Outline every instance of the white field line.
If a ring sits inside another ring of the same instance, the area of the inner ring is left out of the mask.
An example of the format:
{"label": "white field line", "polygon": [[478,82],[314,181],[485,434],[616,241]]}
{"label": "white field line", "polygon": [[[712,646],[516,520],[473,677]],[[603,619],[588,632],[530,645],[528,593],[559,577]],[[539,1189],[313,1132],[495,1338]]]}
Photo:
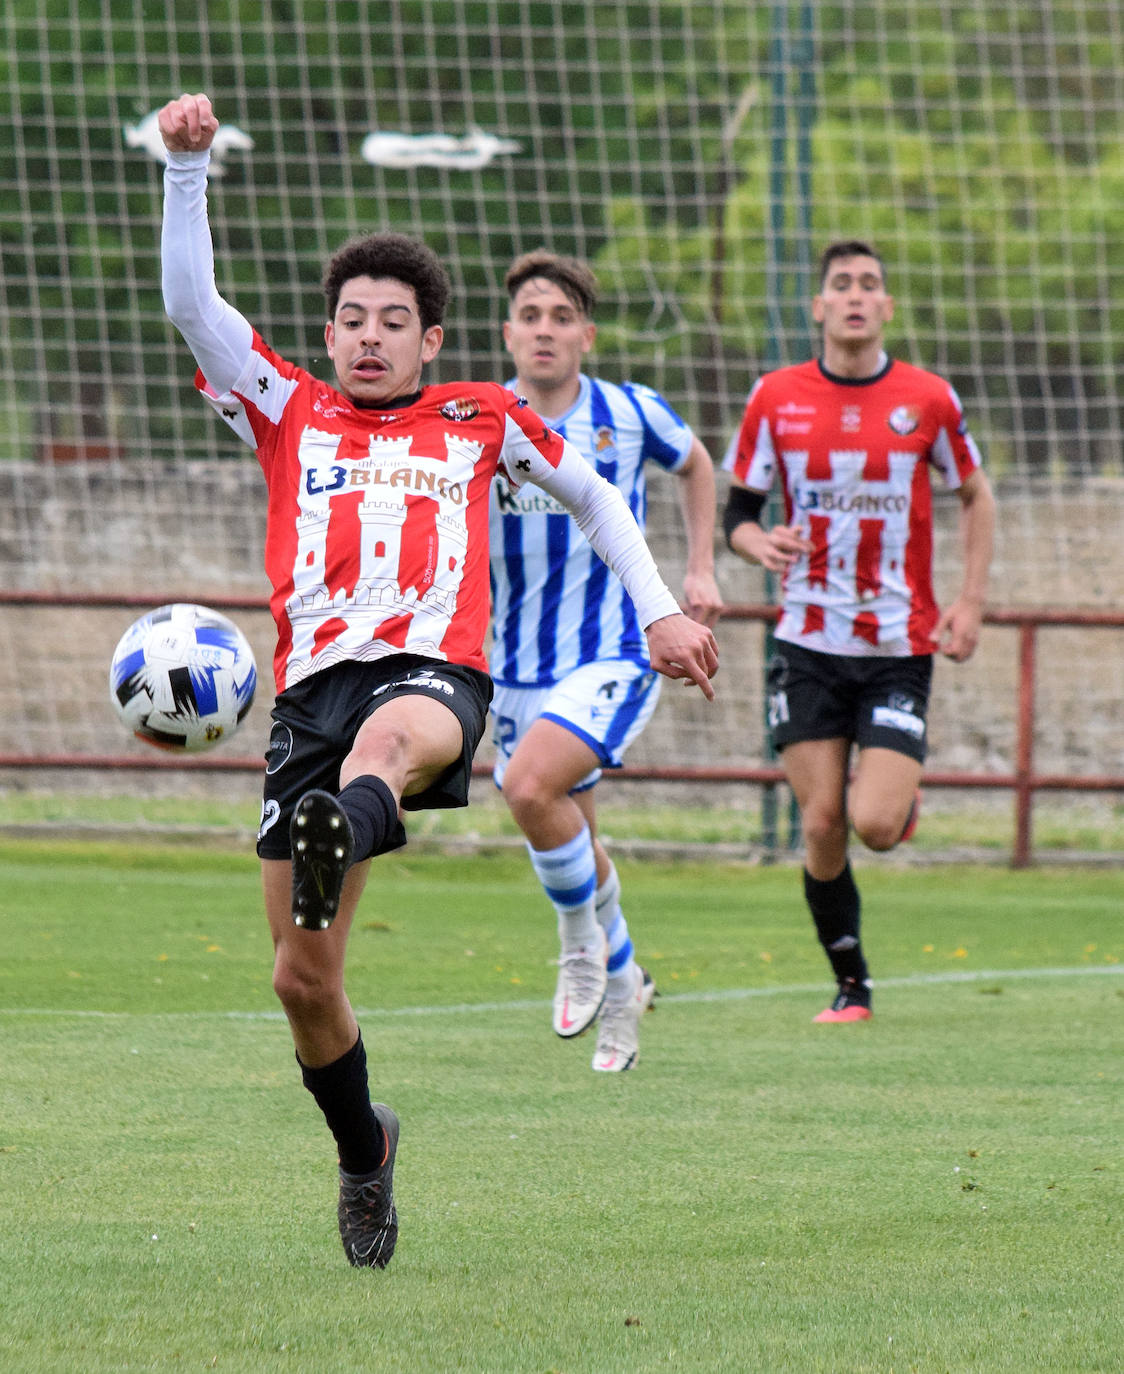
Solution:
{"label": "white field line", "polygon": [[[947,985],[1039,979],[1107,976],[1124,978],[1124,964],[1055,968],[1030,968],[1010,970],[951,971],[875,979],[874,988],[925,988]],[[42,1008],[0,1008],[0,1018],[56,1017],[60,1019],[143,1020],[177,1019],[258,1021],[273,1022],[285,1019],[280,1009],[259,1011],[111,1012]],[[506,1001],[357,1009],[356,1016],[365,1020],[474,1015],[543,1010],[550,1005],[549,999],[526,999]],[[661,993],[660,1005],[721,1003],[823,992],[824,980],[815,983],[749,988]]]}

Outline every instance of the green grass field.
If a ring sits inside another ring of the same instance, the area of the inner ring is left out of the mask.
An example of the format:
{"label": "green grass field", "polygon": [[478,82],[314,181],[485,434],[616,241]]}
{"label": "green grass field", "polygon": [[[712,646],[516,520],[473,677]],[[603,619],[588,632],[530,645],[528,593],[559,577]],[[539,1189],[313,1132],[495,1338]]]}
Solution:
{"label": "green grass field", "polygon": [[[90,791],[73,787],[11,790],[3,793],[0,824],[6,831],[65,838],[76,833],[92,840],[146,837],[149,841],[251,844],[260,819],[260,781],[257,775],[221,777],[210,796],[184,794],[181,776],[171,771],[161,784],[177,779],[168,795],[153,794],[154,777],[139,791],[135,786],[108,793],[100,777]],[[712,786],[704,802],[691,790],[669,801],[652,798],[650,787],[607,782],[597,806],[600,828],[622,846],[635,842],[658,851],[686,850],[693,845],[722,846],[737,859],[761,854],[764,844],[761,795],[740,786]],[[1015,840],[1015,810],[1011,796],[974,797],[949,789],[926,790],[922,823],[907,849],[896,851],[891,861],[1009,862]],[[1034,855],[1044,862],[1118,862],[1124,853],[1124,804],[1109,796],[1042,793],[1035,800],[1032,828]],[[503,842],[522,847],[522,837],[505,804],[490,783],[478,779],[469,808],[417,813],[409,819],[413,843]],[[777,794],[777,843],[784,857],[791,853],[789,793],[783,787]]]}
{"label": "green grass field", "polygon": [[876,989],[876,1020],[848,1027],[811,1024],[830,992],[793,869],[620,862],[637,947],[664,993],[645,1023],[640,1066],[619,1078],[590,1072],[591,1038],[564,1044],[550,1033],[554,922],[521,854],[391,856],[378,862],[352,941],[350,989],[364,1025],[375,1091],[398,1109],[403,1129],[396,1183],[402,1228],[398,1252],[386,1273],[350,1270],[338,1245],[331,1141],[297,1075],[287,1030],[273,1000],[255,860],[237,852],[0,842],[0,1023],[5,1047],[0,1116],[0,1367],[5,1370],[452,1371],[1109,1371],[1121,1369],[1124,948],[1120,875],[1107,871],[859,867]]}

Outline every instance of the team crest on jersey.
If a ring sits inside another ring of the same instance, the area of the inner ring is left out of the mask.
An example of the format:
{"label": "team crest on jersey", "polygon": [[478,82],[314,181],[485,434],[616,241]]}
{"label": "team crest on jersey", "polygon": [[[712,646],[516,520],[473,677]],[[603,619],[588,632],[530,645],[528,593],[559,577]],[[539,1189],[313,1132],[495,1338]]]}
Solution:
{"label": "team crest on jersey", "polygon": [[890,414],[888,420],[889,427],[897,434],[901,436],[906,436],[916,431],[920,422],[920,413],[917,407],[908,405],[897,406]]}
{"label": "team crest on jersey", "polygon": [[607,425],[601,425],[594,434],[594,443],[595,451],[599,453],[614,446],[616,437],[615,430]]}
{"label": "team crest on jersey", "polygon": [[461,397],[448,402],[440,408],[440,414],[445,418],[456,423],[465,423],[475,418],[480,412],[479,402],[473,397]]}

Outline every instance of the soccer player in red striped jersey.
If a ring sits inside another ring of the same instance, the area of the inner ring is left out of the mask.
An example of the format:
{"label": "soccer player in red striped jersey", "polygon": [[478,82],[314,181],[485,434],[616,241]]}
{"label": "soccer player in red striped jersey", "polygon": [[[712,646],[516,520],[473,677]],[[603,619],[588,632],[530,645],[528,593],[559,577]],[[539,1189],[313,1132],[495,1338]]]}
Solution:
{"label": "soccer player in red striped jersey", "polygon": [[400,1123],[388,1105],[370,1103],[365,1049],[344,985],[345,947],[371,858],[406,842],[399,811],[465,805],[473,752],[484,728],[492,690],[482,646],[489,619],[488,490],[500,469],[515,487],[531,481],[564,505],[634,597],[654,669],[695,682],[710,700],[718,652],[710,629],[681,615],[622,496],[517,397],[496,383],[421,384],[424,367],[439,353],[450,280],[427,246],[399,234],[374,234],[345,243],[325,268],[326,346],[336,374],[334,387],[280,357],[216,290],[206,197],[207,164],[218,123],[207,95],[171,100],[158,115],[167,155],[161,255],[165,307],[198,363],[197,385],[231,427],[256,451],[269,495],[265,555],[279,640],[274,662],[277,689],[258,843],[267,916],[275,948],[273,984],[288,1019],[304,1080],[335,1136],[340,1163],[339,1226],[346,1255],[354,1266],[386,1267],[398,1237],[391,1183]]}
{"label": "soccer player in red striped jersey", "polygon": [[[850,828],[872,850],[887,851],[913,832],[926,747],[926,717],[934,651],[962,663],[978,644],[994,538],[995,502],[955,392],[941,377],[886,356],[883,334],[894,313],[881,257],[864,241],[843,241],[826,248],[812,314],[822,329],[822,357],[766,374],[754,386],[726,465],[733,475],[723,526],[732,551],[781,577],[781,611],[767,683],[768,723],[801,815],[805,850],[804,893],[837,983],[837,997],[815,1020],[847,1023],[871,1018],[871,983],[860,937],[860,899],[847,854]],[[961,500],[962,578],[959,594],[941,611],[932,584],[933,532],[931,474],[935,473]],[[780,480],[784,519],[766,529],[760,518],[774,480]]]}

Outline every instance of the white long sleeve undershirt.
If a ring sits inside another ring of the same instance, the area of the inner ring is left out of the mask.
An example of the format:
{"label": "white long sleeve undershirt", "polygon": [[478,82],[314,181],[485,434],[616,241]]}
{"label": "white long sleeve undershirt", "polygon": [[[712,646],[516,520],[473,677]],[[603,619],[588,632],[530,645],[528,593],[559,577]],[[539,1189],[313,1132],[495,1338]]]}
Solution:
{"label": "white long sleeve undershirt", "polygon": [[244,368],[252,348],[253,329],[249,322],[219,294],[215,283],[213,247],[207,214],[206,175],[210,154],[206,152],[168,152],[164,180],[165,193],[161,243],[162,289],[166,312],[187,343],[203,375],[214,390],[221,394],[229,392]]}

